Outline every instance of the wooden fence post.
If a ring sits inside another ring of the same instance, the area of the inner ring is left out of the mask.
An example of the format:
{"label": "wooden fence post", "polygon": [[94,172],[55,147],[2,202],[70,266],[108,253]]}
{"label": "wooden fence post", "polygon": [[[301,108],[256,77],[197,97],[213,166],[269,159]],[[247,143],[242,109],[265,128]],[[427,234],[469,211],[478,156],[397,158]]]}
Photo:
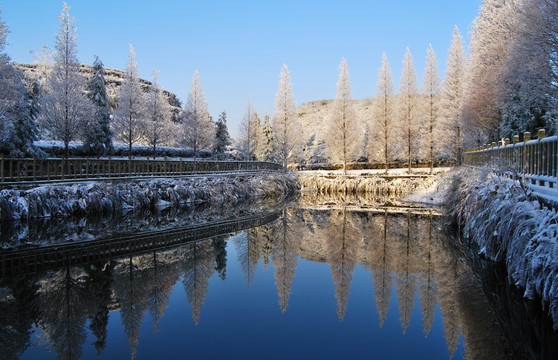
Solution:
{"label": "wooden fence post", "polygon": [[33,167],[32,171],[33,181],[36,181],[36,155],[33,155]]}

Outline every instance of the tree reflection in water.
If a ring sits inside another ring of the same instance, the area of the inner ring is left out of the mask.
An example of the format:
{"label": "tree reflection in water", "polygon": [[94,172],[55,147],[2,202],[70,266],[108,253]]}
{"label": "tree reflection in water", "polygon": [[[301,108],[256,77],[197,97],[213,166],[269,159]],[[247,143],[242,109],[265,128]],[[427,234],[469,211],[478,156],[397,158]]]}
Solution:
{"label": "tree reflection in water", "polygon": [[[299,259],[329,263],[338,317],[342,323],[350,306],[349,297],[356,265],[360,264],[371,272],[376,310],[380,328],[387,321],[391,298],[395,292],[402,333],[406,332],[413,319],[411,315],[418,296],[424,336],[429,337],[439,302],[449,358],[453,356],[463,335],[467,358],[489,357],[504,353],[500,336],[485,337],[478,334],[500,333],[489,313],[488,306],[474,276],[462,258],[456,255],[442,230],[441,218],[430,211],[397,210],[362,208],[350,204],[321,206],[313,203],[303,207],[285,207],[280,218],[272,223],[234,234],[233,242],[239,266],[248,286],[254,283],[260,259],[265,270],[272,263],[280,313],[287,312]],[[227,282],[227,236],[221,235],[210,239],[192,242],[179,247],[75,267],[70,267],[41,274],[0,279],[0,345],[6,358],[18,358],[30,347],[33,326],[39,328],[60,358],[80,358],[87,335],[86,325],[95,339],[93,345],[100,355],[106,348],[109,311],[119,310],[122,325],[130,347],[130,358],[135,357],[142,336],[140,328],[147,313],[153,321],[153,332],[159,331],[159,323],[169,305],[170,294],[181,279],[194,324],[198,325],[201,320],[202,307],[208,296],[208,288],[213,275]]]}

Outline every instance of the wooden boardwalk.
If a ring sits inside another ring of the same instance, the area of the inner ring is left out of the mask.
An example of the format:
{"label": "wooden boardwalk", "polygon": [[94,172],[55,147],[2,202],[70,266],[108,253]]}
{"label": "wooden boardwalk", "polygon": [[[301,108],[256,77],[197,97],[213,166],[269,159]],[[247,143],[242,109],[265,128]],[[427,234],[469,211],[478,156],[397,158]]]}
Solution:
{"label": "wooden boardwalk", "polygon": [[248,216],[243,218],[198,225],[190,225],[157,232],[144,232],[126,236],[112,237],[89,241],[68,243],[25,249],[0,249],[0,278],[29,274],[71,266],[81,265],[96,261],[103,261],[116,258],[176,247],[188,242],[199,240],[236,232],[262,225],[278,219],[282,211],[278,211],[262,216]]}

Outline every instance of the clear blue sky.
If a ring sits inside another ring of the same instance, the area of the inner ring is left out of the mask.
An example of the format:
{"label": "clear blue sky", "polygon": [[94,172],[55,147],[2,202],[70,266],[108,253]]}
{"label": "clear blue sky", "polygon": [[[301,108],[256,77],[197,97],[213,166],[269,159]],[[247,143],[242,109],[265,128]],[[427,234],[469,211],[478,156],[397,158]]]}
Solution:
{"label": "clear blue sky", "polygon": [[[239,123],[249,99],[258,113],[273,112],[280,71],[284,62],[289,67],[295,100],[298,105],[312,100],[329,99],[335,96],[339,61],[345,56],[349,67],[354,99],[374,96],[382,52],[386,53],[391,64],[396,90],[406,47],[410,47],[420,80],[424,67],[427,45],[431,43],[438,57],[441,75],[443,75],[453,29],[457,24],[467,43],[470,26],[478,11],[481,0],[439,0],[287,1],[237,1],[227,0],[171,1],[69,0],[70,15],[75,18],[78,37],[78,57],[81,62],[91,64],[97,54],[108,68],[125,69],[130,42],[135,47],[140,76],[151,81],[153,69],[159,70],[159,81],[164,88],[177,94],[182,101],[186,99],[194,72],[198,69],[211,114],[216,119],[220,112],[227,111],[230,134],[237,136]],[[2,0],[2,18],[11,30],[7,52],[16,62],[33,62],[29,50],[40,51],[44,44],[53,48],[59,24],[58,17],[62,9],[62,1],[42,0]]]}

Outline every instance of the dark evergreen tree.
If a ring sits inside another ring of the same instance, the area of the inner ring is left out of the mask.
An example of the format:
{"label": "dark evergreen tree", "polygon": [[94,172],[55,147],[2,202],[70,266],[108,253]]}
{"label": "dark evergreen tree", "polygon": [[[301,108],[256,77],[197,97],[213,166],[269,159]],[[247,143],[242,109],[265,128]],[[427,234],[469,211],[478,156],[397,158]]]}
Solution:
{"label": "dark evergreen tree", "polygon": [[94,154],[98,156],[105,155],[113,153],[112,134],[110,127],[110,112],[108,106],[108,99],[104,75],[104,67],[102,61],[96,55],[93,67],[94,74],[87,85],[88,91],[88,98],[92,101],[95,106],[94,117],[89,120],[89,124],[85,129],[83,146],[86,152]]}
{"label": "dark evergreen tree", "polygon": [[227,257],[226,245],[226,241],[223,239],[213,239],[212,242],[214,248],[216,264],[215,269],[219,275],[222,280],[226,280],[226,270],[227,262],[226,255]]}
{"label": "dark evergreen tree", "polygon": [[226,149],[231,143],[230,137],[227,126],[226,121],[226,112],[223,111],[219,116],[219,118],[216,123],[216,131],[215,142],[214,146],[213,151],[216,155],[218,159],[224,157],[224,153]]}

